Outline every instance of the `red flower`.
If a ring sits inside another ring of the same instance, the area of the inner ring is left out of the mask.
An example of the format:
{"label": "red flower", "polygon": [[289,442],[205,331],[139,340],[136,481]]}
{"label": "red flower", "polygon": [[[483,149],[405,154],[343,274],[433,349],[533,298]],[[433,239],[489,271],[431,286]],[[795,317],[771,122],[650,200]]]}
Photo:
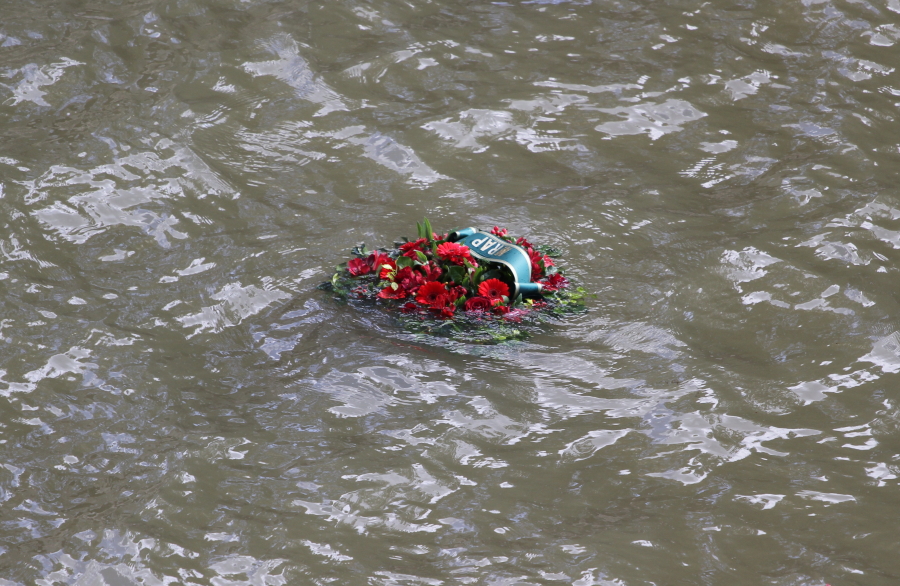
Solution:
{"label": "red flower", "polygon": [[523,317],[527,315],[530,311],[523,309],[507,309],[507,311],[503,312],[503,320],[505,321],[519,323],[521,322]]}
{"label": "red flower", "polygon": [[371,253],[367,259],[369,266],[374,270],[378,270],[377,268],[382,264],[386,262],[390,261],[390,257],[387,255],[377,251]]}
{"label": "red flower", "polygon": [[510,308],[507,306],[500,304],[498,304],[494,306],[493,310],[495,314],[502,315],[508,314],[510,312]]}
{"label": "red flower", "polygon": [[567,279],[560,273],[554,273],[547,276],[545,280],[540,281],[544,291],[550,292],[554,292],[567,287],[569,283]]}
{"label": "red flower", "polygon": [[371,272],[372,268],[365,259],[355,258],[347,262],[347,269],[353,277],[365,275]]}
{"label": "red flower", "polygon": [[492,301],[500,300],[504,297],[509,297],[509,289],[507,285],[498,279],[492,278],[484,281],[479,285],[478,290],[479,296],[486,297]]}
{"label": "red flower", "polygon": [[472,297],[466,301],[464,307],[465,311],[470,312],[476,311],[481,312],[490,312],[492,308],[491,300],[485,297]]}
{"label": "red flower", "polygon": [[442,269],[435,264],[431,261],[429,261],[428,264],[424,265],[420,268],[426,281],[437,281],[442,274]]}
{"label": "red flower", "polygon": [[379,271],[379,278],[383,280],[394,280],[395,276],[396,276],[397,266],[394,260],[387,257],[384,258],[387,259],[376,267]]}
{"label": "red flower", "polygon": [[450,298],[443,284],[435,281],[431,281],[426,283],[419,288],[416,297],[416,301],[423,305],[427,305],[431,307],[441,307],[448,304]]}
{"label": "red flower", "polygon": [[451,242],[447,242],[442,244],[438,245],[437,250],[438,255],[441,259],[456,265],[464,265],[464,261],[468,261],[472,264],[475,264],[475,260],[472,257],[467,246]]}
{"label": "red flower", "polygon": [[415,271],[410,267],[406,267],[399,270],[394,278],[394,282],[398,284],[403,289],[413,295],[425,282],[425,280],[421,274]]}
{"label": "red flower", "polygon": [[504,228],[505,229],[500,229],[498,226],[494,226],[490,233],[493,235],[500,237],[506,237],[508,234],[508,230]]}
{"label": "red flower", "polygon": [[378,293],[377,297],[385,299],[404,299],[407,295],[406,291],[399,287],[395,289],[391,286],[387,286]]}
{"label": "red flower", "polygon": [[424,237],[417,240],[400,245],[399,249],[403,256],[409,257],[415,259],[419,258],[417,252],[421,252],[424,254],[428,252],[427,246],[429,242]]}
{"label": "red flower", "polygon": [[424,237],[417,240],[400,245],[399,249],[403,252],[407,252],[412,251],[419,250],[424,252],[425,248],[423,247],[427,246],[428,241]]}
{"label": "red flower", "polygon": [[532,270],[531,281],[538,281],[544,275],[546,267],[555,266],[551,258],[537,251],[532,248],[528,248],[527,251],[531,260]]}
{"label": "red flower", "polygon": [[418,311],[418,306],[414,303],[408,302],[403,305],[400,311],[403,313],[414,313]]}
{"label": "red flower", "polygon": [[446,306],[440,307],[432,307],[431,310],[437,312],[439,317],[443,319],[448,319],[453,317],[456,307],[452,304]]}

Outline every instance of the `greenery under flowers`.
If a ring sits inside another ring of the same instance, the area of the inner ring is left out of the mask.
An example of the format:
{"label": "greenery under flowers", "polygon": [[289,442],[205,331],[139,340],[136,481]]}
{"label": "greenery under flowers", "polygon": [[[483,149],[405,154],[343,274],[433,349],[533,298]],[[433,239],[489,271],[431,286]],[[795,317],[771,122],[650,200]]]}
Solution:
{"label": "greenery under flowers", "polygon": [[465,245],[448,241],[447,234],[440,235],[433,232],[427,218],[422,224],[417,223],[418,237],[414,240],[404,239],[391,248],[382,248],[371,251],[362,246],[354,247],[351,260],[338,266],[330,282],[325,284],[341,299],[374,303],[394,312],[399,321],[410,331],[443,336],[470,343],[493,343],[526,338],[533,327],[545,320],[584,310],[585,291],[580,287],[573,287],[556,264],[557,251],[549,247],[533,245],[524,238],[512,238],[507,230],[494,227],[490,234],[524,249],[531,261],[531,280],[542,285],[542,297],[537,299],[510,298],[513,274],[501,264],[477,262]]}

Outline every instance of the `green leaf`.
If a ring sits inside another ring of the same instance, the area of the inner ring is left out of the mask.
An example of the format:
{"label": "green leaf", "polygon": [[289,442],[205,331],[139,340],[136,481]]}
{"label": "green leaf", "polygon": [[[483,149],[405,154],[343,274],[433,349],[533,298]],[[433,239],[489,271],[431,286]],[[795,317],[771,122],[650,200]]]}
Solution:
{"label": "green leaf", "polygon": [[482,282],[494,278],[502,280],[503,275],[500,270],[488,270],[483,273],[479,282]]}
{"label": "green leaf", "polygon": [[424,227],[418,222],[416,222],[416,223],[418,238],[424,238],[425,236]]}
{"label": "green leaf", "polygon": [[405,268],[413,266],[415,262],[411,257],[401,256],[396,259],[396,264],[399,269]]}
{"label": "green leaf", "polygon": [[424,220],[424,226],[426,234],[424,237],[428,239],[429,243],[432,239],[432,236],[433,232],[432,227],[429,220],[426,217]]}
{"label": "green leaf", "polygon": [[457,284],[461,284],[465,282],[466,274],[467,272],[465,268],[461,266],[457,266],[453,265],[455,266],[451,266],[447,269],[447,273],[451,280]]}
{"label": "green leaf", "polygon": [[428,260],[427,256],[421,251],[417,250],[416,253],[418,259],[421,263],[426,264],[427,264]]}

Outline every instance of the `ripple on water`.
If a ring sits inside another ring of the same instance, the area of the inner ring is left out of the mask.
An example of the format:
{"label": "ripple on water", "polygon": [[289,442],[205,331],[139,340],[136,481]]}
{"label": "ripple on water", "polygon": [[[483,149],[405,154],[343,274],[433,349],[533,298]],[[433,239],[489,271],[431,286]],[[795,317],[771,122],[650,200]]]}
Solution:
{"label": "ripple on water", "polygon": [[[0,340],[9,356],[0,365],[4,462],[0,463],[4,579],[15,584],[288,584],[293,582],[399,584],[560,582],[575,585],[661,583],[876,583],[893,568],[889,519],[900,472],[894,447],[900,413],[891,391],[900,361],[894,296],[900,213],[893,194],[896,147],[896,0],[882,13],[858,3],[808,2],[741,6],[548,0],[463,5],[438,2],[282,5],[264,2],[56,7],[50,12],[16,4],[0,30],[0,251]],[[439,225],[507,225],[565,250],[573,275],[599,296],[587,314],[550,326],[525,343],[480,348],[398,332],[384,315],[341,307],[313,288],[351,243],[387,241],[425,214]]]}

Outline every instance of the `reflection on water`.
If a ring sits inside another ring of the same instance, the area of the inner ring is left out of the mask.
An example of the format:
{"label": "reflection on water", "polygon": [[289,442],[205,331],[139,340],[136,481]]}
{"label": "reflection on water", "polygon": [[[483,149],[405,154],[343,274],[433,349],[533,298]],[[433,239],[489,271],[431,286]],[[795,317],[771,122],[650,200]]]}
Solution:
{"label": "reflection on water", "polygon": [[[900,248],[900,205],[896,185],[900,4],[832,1],[740,4],[540,0],[485,3],[350,1],[319,3],[145,0],[108,5],[4,5],[0,31],[0,447],[0,585],[41,584],[570,584],[574,586],[660,584],[895,584],[899,574],[889,520],[900,469],[894,449],[900,412],[892,391],[900,365],[894,261]],[[561,249],[572,276],[598,295],[590,311],[509,346],[479,347],[408,335],[375,310],[340,306],[315,288],[354,243],[388,244],[426,214],[439,227],[499,224]]]}

